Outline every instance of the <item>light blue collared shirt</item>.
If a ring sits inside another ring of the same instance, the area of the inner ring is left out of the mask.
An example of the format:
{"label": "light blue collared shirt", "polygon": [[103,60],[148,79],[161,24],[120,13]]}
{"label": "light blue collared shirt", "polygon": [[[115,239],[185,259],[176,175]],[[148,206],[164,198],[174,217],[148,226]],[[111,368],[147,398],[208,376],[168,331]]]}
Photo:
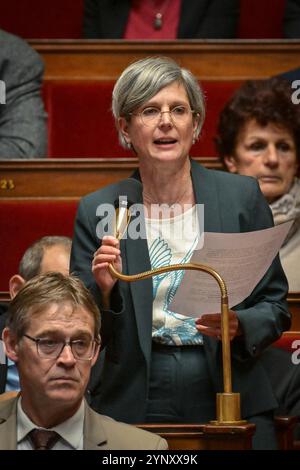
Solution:
{"label": "light blue collared shirt", "polygon": [[20,390],[19,376],[17,367],[14,361],[13,361],[8,358],[7,359],[7,368],[8,366],[7,373],[7,377],[6,382],[5,391],[16,391]]}

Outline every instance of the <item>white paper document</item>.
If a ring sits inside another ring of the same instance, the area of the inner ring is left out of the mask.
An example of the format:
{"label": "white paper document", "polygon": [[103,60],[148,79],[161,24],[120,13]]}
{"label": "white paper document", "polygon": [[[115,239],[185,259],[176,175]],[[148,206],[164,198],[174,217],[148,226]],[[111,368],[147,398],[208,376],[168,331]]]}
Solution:
{"label": "white paper document", "polygon": [[[293,222],[291,221],[268,229],[244,233],[204,233],[204,244],[202,249],[195,249],[190,262],[206,265],[216,270],[222,277],[227,287],[230,308],[238,304],[248,297],[267,271],[289,232]],[[186,271],[182,281],[168,309],[181,314],[197,318],[205,313],[219,313],[221,309],[221,295],[218,283],[211,275],[197,271]]]}

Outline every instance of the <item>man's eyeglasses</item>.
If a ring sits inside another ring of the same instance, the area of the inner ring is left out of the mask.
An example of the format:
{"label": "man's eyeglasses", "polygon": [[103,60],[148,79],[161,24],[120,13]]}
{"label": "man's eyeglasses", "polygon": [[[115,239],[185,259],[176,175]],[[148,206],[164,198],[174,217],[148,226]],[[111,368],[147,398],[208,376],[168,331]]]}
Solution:
{"label": "man's eyeglasses", "polygon": [[181,125],[186,123],[191,114],[198,114],[193,110],[188,107],[181,105],[179,105],[167,111],[162,111],[158,108],[154,107],[148,107],[144,109],[140,112],[135,113],[131,113],[129,115],[140,116],[142,122],[145,126],[149,127],[153,127],[157,126],[160,122],[164,113],[168,113],[172,121],[176,125]]}
{"label": "man's eyeglasses", "polygon": [[95,339],[88,338],[68,341],[64,341],[52,339],[44,338],[35,338],[28,335],[24,334],[25,337],[36,343],[37,353],[41,358],[50,359],[57,359],[61,354],[65,346],[70,346],[73,355],[75,359],[86,361],[90,360],[95,356],[96,348],[99,344],[99,340]]}

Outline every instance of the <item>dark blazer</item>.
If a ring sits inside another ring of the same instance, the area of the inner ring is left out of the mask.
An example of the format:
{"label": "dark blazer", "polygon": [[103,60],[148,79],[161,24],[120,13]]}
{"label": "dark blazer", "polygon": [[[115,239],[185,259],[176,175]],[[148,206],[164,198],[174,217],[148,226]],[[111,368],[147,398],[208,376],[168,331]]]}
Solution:
{"label": "dark blazer", "polygon": [[0,30],[0,79],[6,84],[6,100],[5,104],[0,104],[0,159],[23,158],[39,158],[47,155],[47,130],[46,121],[47,117],[41,96],[41,90],[44,68],[42,60],[36,51],[20,38]]}
{"label": "dark blazer", "polygon": [[[276,77],[284,79],[292,83],[292,82],[296,80],[300,80],[300,67],[298,67],[298,68],[290,70],[280,74],[276,75]],[[291,94],[292,94],[294,89],[291,88]],[[300,21],[299,23],[299,28],[300,26]],[[299,86],[296,87],[299,88]],[[300,38],[300,33],[299,36]]]}
{"label": "dark blazer", "polygon": [[[182,3],[177,38],[187,39],[198,38],[205,38],[210,39],[221,38],[235,38],[237,30],[239,14],[239,0],[182,0]],[[84,38],[122,39],[130,11],[130,0],[85,0],[84,7]]]}
{"label": "dark blazer", "polygon": [[286,0],[285,12],[284,17],[284,37],[289,38],[300,39],[300,0]]}
{"label": "dark blazer", "polygon": [[[83,450],[165,450],[168,448],[167,443],[164,439],[155,434],[115,421],[106,416],[102,416],[94,412],[91,408],[85,405],[85,414],[83,436]],[[17,421],[16,417],[17,411],[17,398],[0,401],[0,450],[16,450],[17,446]]]}
{"label": "dark blazer", "polygon": [[[101,334],[105,347],[105,356],[94,368],[90,385],[91,401],[93,408],[122,421],[137,423],[145,420],[152,346],[152,279],[131,283],[117,282],[112,295],[112,311],[102,311],[102,325]],[[247,299],[236,307],[239,319],[244,335],[232,341],[233,389],[241,393],[243,417],[249,417],[277,407],[277,401],[272,391],[271,385],[264,368],[259,361],[259,357],[263,350],[281,335],[290,325],[290,317],[285,299],[287,292],[287,282],[277,256],[268,271]],[[192,161],[192,177],[196,202],[205,205],[204,214],[205,231],[229,233],[253,231],[270,227],[273,223],[269,207],[261,193],[256,179],[206,169]],[[96,234],[96,226],[100,222],[95,212],[100,203],[114,203],[121,191],[118,183],[86,196],[81,200],[76,218],[71,261],[71,271],[81,279],[91,289],[101,309],[101,293],[94,280],[91,270],[93,254],[100,244]],[[121,250],[124,274],[133,274],[151,269],[146,239],[133,240],[129,238],[121,240]],[[212,338],[204,336],[204,347],[210,373],[216,391],[223,391],[220,342]],[[135,202],[142,203],[142,190]]]}

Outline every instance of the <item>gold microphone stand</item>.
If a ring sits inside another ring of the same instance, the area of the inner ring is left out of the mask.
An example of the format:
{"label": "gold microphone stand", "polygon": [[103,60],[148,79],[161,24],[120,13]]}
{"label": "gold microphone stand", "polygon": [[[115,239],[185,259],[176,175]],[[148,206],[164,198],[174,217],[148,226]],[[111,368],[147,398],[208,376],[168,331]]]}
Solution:
{"label": "gold microphone stand", "polygon": [[[240,405],[240,394],[232,392],[231,356],[230,347],[229,324],[229,315],[228,298],[226,285],[222,277],[212,268],[205,265],[193,263],[188,263],[184,264],[176,264],[147,271],[133,275],[125,275],[117,271],[112,264],[108,264],[111,275],[122,281],[128,282],[132,282],[149,278],[162,273],[180,270],[193,270],[205,272],[213,277],[217,282],[219,286],[221,294],[221,330],[223,373],[224,393],[217,393],[216,401],[217,415],[217,419],[211,423],[217,425],[244,425],[247,421],[241,420]],[[116,229],[116,238],[120,240],[125,230],[123,226],[122,230]],[[129,222],[129,215],[128,213],[126,228]]]}

